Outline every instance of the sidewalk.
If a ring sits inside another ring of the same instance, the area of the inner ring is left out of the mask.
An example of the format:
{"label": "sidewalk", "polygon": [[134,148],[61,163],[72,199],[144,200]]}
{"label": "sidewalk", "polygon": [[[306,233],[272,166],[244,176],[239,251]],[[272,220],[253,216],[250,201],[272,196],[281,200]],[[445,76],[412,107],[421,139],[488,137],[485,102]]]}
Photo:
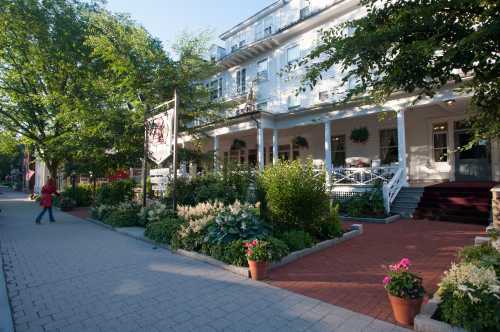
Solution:
{"label": "sidewalk", "polygon": [[67,214],[55,210],[56,224],[49,224],[46,220],[40,227],[33,223],[39,206],[14,195],[0,195],[0,207],[4,210],[0,217],[0,246],[16,331],[237,331],[408,331],[403,328],[314,299],[241,277],[201,262],[173,254],[163,249],[156,250],[147,244],[105,229]]}

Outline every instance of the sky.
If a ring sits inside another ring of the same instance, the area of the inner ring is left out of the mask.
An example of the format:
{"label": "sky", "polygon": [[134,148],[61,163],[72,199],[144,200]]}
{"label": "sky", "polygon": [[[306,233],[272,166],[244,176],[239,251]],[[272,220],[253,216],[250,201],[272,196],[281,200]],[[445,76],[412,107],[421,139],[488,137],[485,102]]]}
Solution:
{"label": "sky", "polygon": [[170,46],[183,31],[187,31],[194,32],[209,29],[214,32],[214,37],[229,29],[260,10],[276,1],[277,0],[107,0],[107,8],[114,12],[128,13],[137,22],[143,26],[155,37],[159,38],[163,43],[165,48],[169,50]]}

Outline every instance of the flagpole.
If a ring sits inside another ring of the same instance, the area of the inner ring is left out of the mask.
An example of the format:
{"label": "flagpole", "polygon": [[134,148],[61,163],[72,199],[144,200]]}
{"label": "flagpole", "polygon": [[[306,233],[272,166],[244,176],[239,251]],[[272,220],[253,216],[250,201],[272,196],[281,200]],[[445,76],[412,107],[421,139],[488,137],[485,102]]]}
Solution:
{"label": "flagpole", "polygon": [[174,211],[178,210],[177,209],[177,197],[176,193],[177,175],[177,137],[178,123],[177,114],[179,101],[178,96],[177,88],[175,88],[174,93],[174,115],[173,119],[174,123],[173,134],[174,138],[173,145],[173,174],[172,197],[172,202]]}

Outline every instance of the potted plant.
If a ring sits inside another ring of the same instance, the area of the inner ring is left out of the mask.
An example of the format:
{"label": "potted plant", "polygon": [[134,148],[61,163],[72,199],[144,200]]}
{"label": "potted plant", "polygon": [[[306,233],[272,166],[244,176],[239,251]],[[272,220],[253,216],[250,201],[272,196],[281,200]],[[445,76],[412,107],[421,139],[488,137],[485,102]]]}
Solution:
{"label": "potted plant", "polygon": [[267,271],[269,263],[271,260],[271,255],[269,245],[267,241],[254,239],[256,240],[248,242],[243,243],[243,245],[246,249],[246,254],[251,275],[252,280],[262,280],[266,278]]}
{"label": "potted plant", "polygon": [[367,127],[361,127],[359,128],[353,129],[351,132],[350,138],[353,142],[358,143],[364,143],[368,140],[369,136],[369,132]]}
{"label": "potted plant", "polygon": [[388,275],[384,278],[383,283],[388,295],[393,311],[394,316],[397,322],[406,325],[413,325],[414,318],[420,311],[425,291],[422,284],[422,278],[409,271],[411,264],[410,260],[407,258],[403,258],[399,263],[389,266]]}
{"label": "potted plant", "polygon": [[297,136],[292,140],[292,144],[300,148],[305,148],[305,149],[309,148],[309,147],[307,139],[301,136]]}
{"label": "potted plant", "polygon": [[231,149],[234,150],[240,150],[246,148],[246,142],[242,140],[238,139],[234,139],[233,144],[232,142]]}

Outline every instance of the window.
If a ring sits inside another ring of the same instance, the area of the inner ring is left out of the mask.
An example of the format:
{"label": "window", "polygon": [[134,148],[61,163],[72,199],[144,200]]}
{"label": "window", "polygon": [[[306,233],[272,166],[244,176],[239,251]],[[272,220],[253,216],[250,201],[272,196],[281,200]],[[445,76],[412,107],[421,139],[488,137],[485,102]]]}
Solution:
{"label": "window", "polygon": [[339,167],[343,166],[345,165],[346,153],[346,148],[345,144],[346,140],[346,136],[345,135],[342,135],[338,136],[333,136],[332,139],[331,143],[332,149],[332,162],[334,166]]}
{"label": "window", "polygon": [[257,77],[258,81],[267,81],[268,79],[268,59],[265,59],[258,62],[257,63]]}
{"label": "window", "polygon": [[310,15],[311,12],[310,7],[310,2],[309,0],[305,0],[304,3],[304,4],[300,11],[300,19],[303,19]]}
{"label": "window", "polygon": [[238,50],[238,45],[236,44],[234,45],[232,45],[231,50],[231,52],[234,52]]}
{"label": "window", "polygon": [[241,40],[239,43],[239,48],[242,48],[246,43],[246,41],[245,40]]}
{"label": "window", "polygon": [[290,160],[290,145],[286,144],[288,145],[280,145],[278,149],[278,158],[281,160]]}
{"label": "window", "polygon": [[329,96],[329,92],[327,91],[320,91],[319,94],[319,100],[320,102],[324,102],[328,100]]}
{"label": "window", "polygon": [[298,61],[300,57],[300,50],[298,44],[287,49],[287,60],[288,64],[292,64]]}
{"label": "window", "polygon": [[264,30],[264,36],[266,37],[271,35],[272,33],[272,26],[267,26],[269,27],[265,27]]}
{"label": "window", "polygon": [[266,102],[262,102],[257,104],[257,111],[267,111],[268,109],[268,103]]}
{"label": "window", "polygon": [[237,87],[237,93],[240,94],[244,94],[246,91],[246,69],[241,69],[237,71],[236,79]]}
{"label": "window", "polygon": [[223,80],[224,79],[220,78],[219,79],[211,81],[210,86],[209,84],[210,96],[211,100],[214,100],[219,98],[222,97],[223,84]]}
{"label": "window", "polygon": [[433,157],[435,162],[447,162],[448,158],[447,150],[448,140],[448,126],[446,122],[440,123],[433,124]]}
{"label": "window", "polygon": [[293,144],[292,156],[292,160],[298,160],[300,157],[300,147],[297,145]]}
{"label": "window", "polygon": [[252,149],[248,150],[248,165],[254,167],[256,167],[258,162],[258,153],[257,149]]}
{"label": "window", "polygon": [[397,129],[384,129],[380,131],[380,157],[382,164],[390,164],[398,161],[398,142]]}
{"label": "window", "polygon": [[289,109],[300,107],[300,100],[299,96],[298,96],[294,93],[292,93],[292,94],[288,96],[287,104]]}

